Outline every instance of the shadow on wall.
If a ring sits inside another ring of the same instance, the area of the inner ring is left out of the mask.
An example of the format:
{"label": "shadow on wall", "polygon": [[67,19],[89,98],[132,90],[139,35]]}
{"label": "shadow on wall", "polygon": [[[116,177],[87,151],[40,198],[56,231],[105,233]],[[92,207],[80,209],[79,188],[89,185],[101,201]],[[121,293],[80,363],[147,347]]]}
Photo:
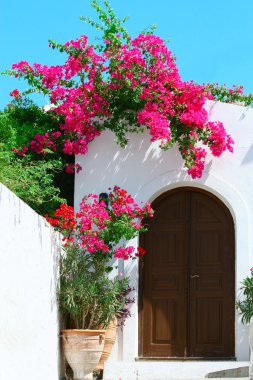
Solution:
{"label": "shadow on wall", "polygon": [[[151,182],[156,179],[164,176],[164,184],[168,185],[168,181],[191,181],[191,177],[187,174],[187,170],[184,165],[181,155],[177,148],[172,148],[168,151],[164,151],[159,148],[159,142],[150,143],[150,137],[147,130],[145,134],[133,134],[131,139],[125,148],[121,148],[114,143],[112,133],[106,130],[94,143],[90,145],[89,153],[81,162],[83,169],[76,177],[76,188],[79,194],[76,193],[76,200],[88,192],[96,192],[101,188],[104,192],[109,187],[116,184],[127,189],[134,196],[141,190],[143,185]],[[209,161],[204,173],[207,176],[213,161]],[[166,181],[165,174],[169,174]]]}
{"label": "shadow on wall", "polygon": [[253,163],[253,143],[248,150],[242,162],[242,165],[246,165],[251,163],[252,161]]}

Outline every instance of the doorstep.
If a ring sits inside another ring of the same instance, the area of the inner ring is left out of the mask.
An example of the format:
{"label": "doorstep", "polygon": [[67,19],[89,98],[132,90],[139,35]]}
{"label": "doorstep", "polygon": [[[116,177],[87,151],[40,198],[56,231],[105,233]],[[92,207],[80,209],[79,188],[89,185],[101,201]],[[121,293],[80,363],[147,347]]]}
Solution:
{"label": "doorstep", "polygon": [[246,369],[244,367],[249,367],[249,362],[245,361],[241,362],[237,361],[176,361],[146,361],[143,360],[139,361],[126,362],[120,361],[115,362],[111,361],[106,362],[104,366],[104,371],[103,380],[195,380],[202,379],[213,376],[213,373],[217,372],[216,379],[220,378],[228,380],[231,378],[238,380],[240,379],[247,380],[248,376]]}

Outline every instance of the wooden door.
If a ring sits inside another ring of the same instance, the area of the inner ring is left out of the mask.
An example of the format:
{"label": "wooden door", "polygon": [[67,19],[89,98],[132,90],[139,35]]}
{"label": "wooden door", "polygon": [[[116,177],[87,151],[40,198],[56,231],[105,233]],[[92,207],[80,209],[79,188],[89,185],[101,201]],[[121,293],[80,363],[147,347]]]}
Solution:
{"label": "wooden door", "polygon": [[139,353],[140,357],[161,357],[166,358],[175,357],[232,358],[234,354],[234,327],[235,303],[234,266],[235,261],[234,246],[234,230],[233,221],[230,213],[223,203],[209,193],[191,188],[182,188],[167,193],[157,199],[154,203],[155,215],[150,223],[148,232],[141,237],[141,244],[147,250],[147,254],[140,263],[140,285],[139,320],[140,342]]}

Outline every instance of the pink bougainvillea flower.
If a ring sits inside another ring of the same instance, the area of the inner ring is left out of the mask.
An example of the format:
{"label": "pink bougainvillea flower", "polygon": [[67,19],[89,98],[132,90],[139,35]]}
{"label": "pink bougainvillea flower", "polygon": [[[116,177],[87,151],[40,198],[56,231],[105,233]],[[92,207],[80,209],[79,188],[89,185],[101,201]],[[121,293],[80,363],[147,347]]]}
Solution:
{"label": "pink bougainvillea flower", "polygon": [[[111,25],[114,21],[110,19],[103,37],[103,48],[98,48],[88,43],[88,37],[82,34],[78,39],[68,41],[62,45],[51,42],[49,46],[66,53],[67,57],[63,64],[49,66],[36,63],[32,65],[25,61],[12,65],[12,75],[26,79],[33,88],[32,90],[41,92],[49,97],[51,106],[49,111],[52,116],[60,120],[58,129],[48,132],[48,136],[36,133],[29,145],[30,149],[39,154],[45,154],[50,151],[62,152],[67,155],[87,154],[89,143],[100,134],[105,127],[115,132],[122,145],[126,143],[125,133],[129,131],[129,125],[133,126],[135,131],[145,128],[149,131],[151,142],[158,141],[164,151],[175,144],[179,149],[189,174],[194,178],[200,178],[205,167],[205,159],[208,147],[213,156],[218,157],[225,151],[233,152],[233,140],[227,133],[222,122],[209,122],[207,112],[204,107],[206,100],[213,97],[206,86],[199,85],[191,81],[186,82],[182,80],[173,55],[161,38],[152,34],[140,34],[133,40],[118,27],[112,32]],[[123,206],[117,201],[114,205],[114,211],[119,216],[123,210],[132,213],[130,204]],[[234,86],[228,93],[231,97],[242,94],[242,86]],[[80,170],[71,164],[66,167],[67,173]],[[17,100],[21,95],[16,89],[11,94]]]}
{"label": "pink bougainvillea flower", "polygon": [[15,90],[11,91],[9,95],[13,97],[15,98],[13,99],[17,99],[16,100],[22,97],[22,96],[19,91],[18,89],[13,89]]}
{"label": "pink bougainvillea flower", "polygon": [[[117,186],[109,192],[109,206],[104,202],[99,201],[99,197],[95,194],[89,194],[83,198],[80,204],[80,212],[74,213],[73,207],[63,204],[55,212],[53,217],[45,216],[47,221],[65,235],[64,242],[66,247],[70,244],[75,245],[80,249],[90,254],[107,254],[118,259],[128,260],[135,257],[142,256],[147,252],[141,247],[137,247],[137,253],[133,256],[135,249],[133,246],[127,246],[122,242],[137,236],[138,233],[146,230],[141,223],[141,219],[153,216],[153,211],[149,203],[139,206],[127,191]],[[115,204],[121,208],[115,207]]]}

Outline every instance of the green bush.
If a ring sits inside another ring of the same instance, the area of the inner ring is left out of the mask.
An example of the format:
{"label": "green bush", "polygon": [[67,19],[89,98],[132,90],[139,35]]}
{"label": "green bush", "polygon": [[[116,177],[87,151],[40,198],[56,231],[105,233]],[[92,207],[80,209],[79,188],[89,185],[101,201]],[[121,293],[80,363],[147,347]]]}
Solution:
{"label": "green bush", "polygon": [[249,276],[248,276],[242,281],[242,285],[240,289],[240,296],[237,302],[236,303],[237,310],[238,310],[242,317],[242,322],[245,323],[249,323],[251,319],[253,316],[253,268],[251,268],[251,271]]}
{"label": "green bush", "polygon": [[129,287],[129,279],[125,277],[121,279],[115,277],[112,281],[108,276],[108,271],[107,256],[103,259],[102,255],[85,253],[74,245],[67,245],[65,255],[61,256],[60,269],[60,285],[58,289],[58,297],[60,312],[66,317],[68,328],[90,329],[99,328],[107,328],[111,320],[117,316],[121,317],[126,303],[128,303],[127,294]]}
{"label": "green bush", "polygon": [[45,155],[38,155],[32,152],[23,157],[16,154],[12,151],[12,148],[20,149],[24,146],[28,146],[30,141],[36,133],[44,133],[54,128],[54,124],[60,122],[50,116],[50,112],[45,112],[36,105],[29,99],[24,98],[13,101],[3,112],[0,112],[0,181],[37,212],[41,214],[52,214],[59,204],[67,201],[69,204],[73,204],[73,196],[74,176],[65,172],[65,166],[67,162],[67,158],[57,152],[49,152]]}

